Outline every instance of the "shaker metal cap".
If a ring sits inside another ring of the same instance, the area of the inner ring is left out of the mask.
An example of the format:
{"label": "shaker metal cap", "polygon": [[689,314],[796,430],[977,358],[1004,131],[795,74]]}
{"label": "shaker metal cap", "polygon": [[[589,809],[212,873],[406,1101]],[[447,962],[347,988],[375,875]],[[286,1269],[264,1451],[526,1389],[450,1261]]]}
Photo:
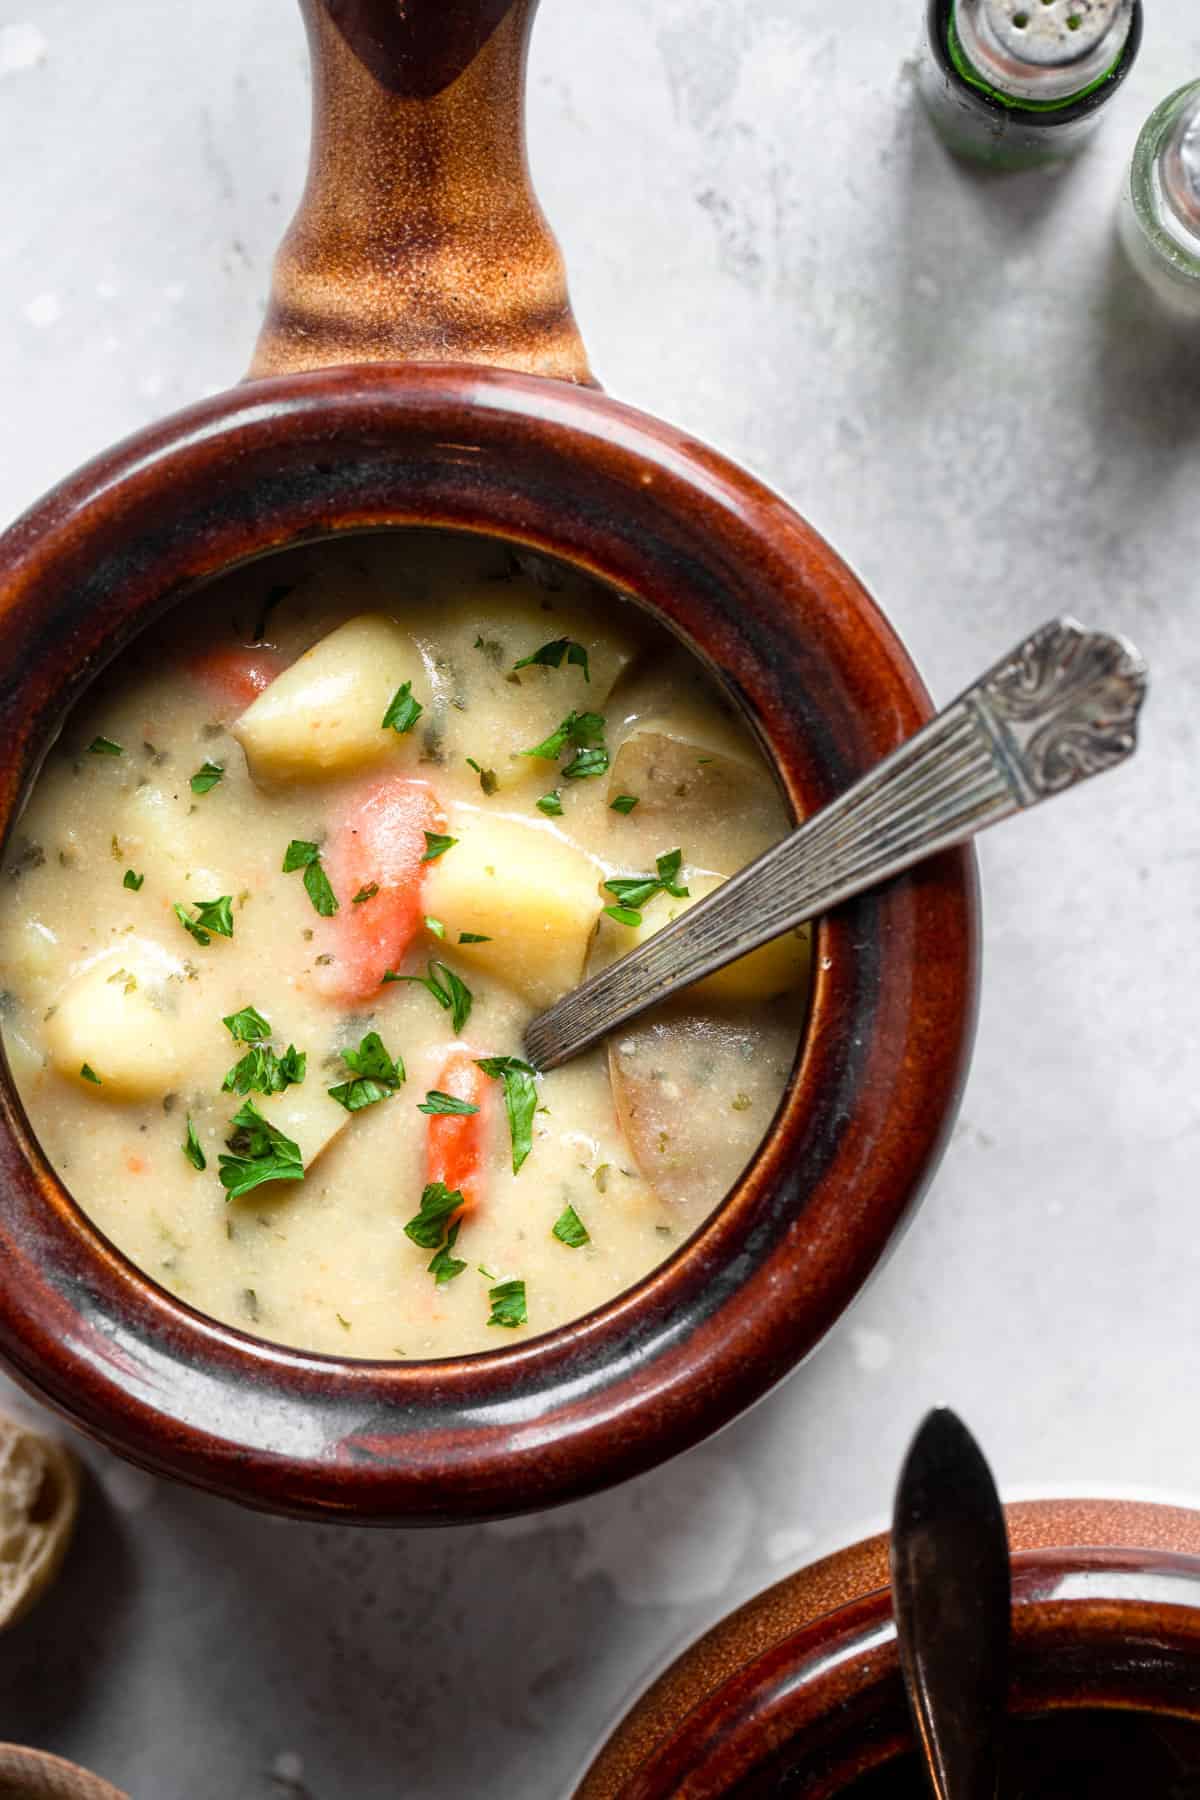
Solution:
{"label": "shaker metal cap", "polygon": [[1134,0],[957,0],[955,21],[962,50],[970,64],[989,85],[1016,101],[1050,103],[1067,100],[1103,78],[1120,57],[1133,25]]}

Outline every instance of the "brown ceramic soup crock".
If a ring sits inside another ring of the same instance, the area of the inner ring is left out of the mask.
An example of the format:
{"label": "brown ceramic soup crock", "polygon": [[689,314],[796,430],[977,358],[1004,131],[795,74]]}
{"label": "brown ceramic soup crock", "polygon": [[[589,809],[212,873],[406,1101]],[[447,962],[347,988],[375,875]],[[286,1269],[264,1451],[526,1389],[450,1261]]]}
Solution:
{"label": "brown ceramic soup crock", "polygon": [[[303,0],[314,64],[314,136],[308,185],[277,262],[273,297],[249,381],[130,438],[65,482],[0,538],[0,700],[7,729],[0,812],[6,836],[69,706],[140,629],[232,565],[326,534],[420,526],[479,533],[564,560],[634,598],[714,669],[762,742],[795,813],[810,813],[927,719],[930,702],[904,650],[853,574],[776,494],[702,444],[601,394],[591,381],[569,307],[559,254],[528,185],[521,118],[530,0]],[[0,1093],[0,1357],[19,1380],[85,1430],[145,1467],[269,1510],[377,1522],[444,1523],[549,1506],[636,1474],[704,1438],[762,1395],[808,1353],[871,1273],[927,1179],[952,1121],[974,1025],[976,895],[970,854],[944,855],[821,921],[810,1020],[788,1090],[760,1151],[725,1205],[669,1262],[617,1300],[573,1325],[500,1352],[406,1366],[315,1356],[267,1344],[195,1313],[129,1264],[79,1212],[41,1155],[6,1072]]]}
{"label": "brown ceramic soup crock", "polygon": [[[892,1619],[886,1536],[878,1536],[811,1565],[759,1595],[689,1648],[644,1693],[601,1750],[575,1792],[578,1800],[922,1800],[927,1791],[915,1757]],[[1001,1800],[1077,1800],[1193,1800],[1200,1792],[1200,1512],[1139,1501],[1032,1501],[1007,1508],[1013,1556],[1013,1635],[1008,1762]]]}

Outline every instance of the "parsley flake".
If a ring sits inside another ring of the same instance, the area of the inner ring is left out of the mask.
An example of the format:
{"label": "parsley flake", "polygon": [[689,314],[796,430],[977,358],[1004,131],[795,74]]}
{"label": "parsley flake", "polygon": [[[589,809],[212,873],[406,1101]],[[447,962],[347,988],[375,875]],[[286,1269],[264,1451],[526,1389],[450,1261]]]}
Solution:
{"label": "parsley flake", "polygon": [[512,1148],[512,1165],[514,1174],[518,1173],[532,1148],[532,1121],[537,1108],[536,1071],[527,1063],[513,1057],[502,1056],[477,1059],[477,1065],[487,1077],[502,1080]]}
{"label": "parsley flake", "polygon": [[303,868],[303,884],[314,908],[322,917],[330,917],[339,910],[339,905],[321,862],[319,846],[313,842],[302,840],[292,840],[287,847],[282,867],[285,874]]}
{"label": "parsley flake", "polygon": [[392,1059],[377,1032],[370,1032],[363,1037],[357,1050],[342,1050],[342,1059],[351,1070],[354,1078],[327,1090],[330,1096],[349,1112],[356,1112],[391,1097],[407,1077],[401,1058]]}
{"label": "parsley flake", "polygon": [[79,1071],[81,1079],[85,1080],[94,1085],[102,1085],[101,1079],[91,1067],[88,1063],[84,1062]]}
{"label": "parsley flake", "polygon": [[432,1182],[423,1189],[419,1211],[404,1227],[406,1235],[420,1248],[431,1250],[440,1248],[445,1243],[449,1218],[464,1206],[465,1200],[461,1190],[449,1190],[442,1182]]}
{"label": "parsley flake", "polygon": [[228,938],[233,938],[232,897],[227,895],[214,900],[195,902],[195,917],[193,918],[182,903],[174,903],[173,910],[180,923],[201,947],[208,947],[212,941],[212,933]]}
{"label": "parsley flake", "polygon": [[533,665],[556,669],[561,667],[565,658],[568,666],[574,665],[582,668],[585,681],[590,683],[588,653],[585,647],[576,641],[565,637],[550,641],[513,665],[515,672]]}
{"label": "parsley flake", "polygon": [[602,715],[590,712],[580,713],[571,711],[542,743],[521,753],[526,756],[555,762],[564,750],[570,746],[577,754],[563,771],[564,777],[572,779],[601,774],[608,769],[608,752],[604,745],[605,721]]}
{"label": "parsley flake", "polygon": [[527,1322],[526,1285],[523,1279],[510,1280],[490,1289],[488,1295],[491,1308],[488,1325],[514,1329]]}
{"label": "parsley flake", "polygon": [[467,757],[467,764],[478,774],[481,788],[485,796],[491,797],[498,791],[499,783],[494,769],[482,767],[474,758]]}
{"label": "parsley flake", "polygon": [[106,737],[98,735],[89,743],[88,750],[91,754],[118,757],[125,754],[123,747],[114,741]]}
{"label": "parsley flake", "polygon": [[610,804],[610,809],[624,815],[630,814],[639,803],[639,798],[628,794],[620,794]]}
{"label": "parsley flake", "polygon": [[379,882],[371,882],[361,888],[353,897],[352,905],[361,905],[375,897],[379,891]]}
{"label": "parsley flake", "polygon": [[468,1265],[465,1261],[456,1258],[451,1254],[456,1243],[461,1227],[461,1220],[456,1220],[450,1229],[444,1242],[427,1266],[428,1272],[434,1275],[438,1287],[446,1284],[462,1273]]}
{"label": "parsley flake", "polygon": [[207,1160],[195,1130],[190,1114],[187,1119],[186,1137],[181,1146],[183,1154],[196,1170],[203,1172],[207,1166]]}
{"label": "parsley flake", "polygon": [[547,816],[562,816],[563,808],[560,796],[556,789],[540,797],[536,802],[537,808]]}
{"label": "parsley flake", "polygon": [[232,1015],[224,1016],[222,1022],[236,1041],[248,1044],[264,1041],[271,1036],[272,1029],[270,1023],[251,1005]]}
{"label": "parsley flake", "polygon": [[419,1104],[418,1109],[421,1113],[428,1115],[443,1115],[466,1116],[477,1114],[480,1110],[479,1106],[460,1099],[438,1090],[429,1090],[423,1102]]}
{"label": "parsley flake", "polygon": [[451,1010],[453,1028],[456,1034],[463,1030],[471,1013],[473,998],[472,992],[446,964],[436,959],[429,959],[427,976],[401,975],[388,970],[383,977],[383,983],[413,983],[424,987],[444,1010]]}
{"label": "parsley flake", "polygon": [[123,887],[134,892],[141,891],[145,878],[144,873],[137,873],[131,868],[126,870],[123,879]]}
{"label": "parsley flake", "polygon": [[222,1085],[222,1091],[231,1091],[243,1095],[253,1091],[271,1094],[283,1092],[291,1085],[297,1085],[305,1081],[307,1056],[291,1045],[281,1057],[268,1045],[256,1042],[226,1075]]}
{"label": "parsley flake", "polygon": [[202,795],[207,793],[222,780],[225,772],[223,766],[207,760],[190,778],[191,791],[195,794]]}
{"label": "parsley flake", "polygon": [[298,1145],[266,1120],[252,1101],[247,1100],[232,1119],[233,1132],[227,1142],[227,1151],[219,1156],[220,1179],[227,1192],[227,1201],[235,1200],[263,1183],[276,1180],[295,1181],[304,1179],[303,1161]]}
{"label": "parsley flake", "polygon": [[440,939],[446,939],[446,926],[441,920],[431,916],[425,916],[424,923],[427,930]]}
{"label": "parsley flake", "polygon": [[490,936],[471,932],[460,932],[458,940],[459,945],[467,945],[494,941]]}
{"label": "parsley flake", "polygon": [[423,712],[423,706],[413,698],[411,689],[412,685],[411,681],[403,683],[393,697],[382,720],[381,729],[390,728],[403,735],[412,731]]}
{"label": "parsley flake", "polygon": [[603,883],[605,890],[613,895],[618,904],[604,908],[605,914],[623,925],[636,927],[642,924],[642,908],[661,891],[677,898],[689,897],[689,889],[677,881],[682,862],[682,850],[676,849],[656,858],[657,875],[616,878]]}
{"label": "parsley flake", "polygon": [[589,1232],[580,1219],[572,1205],[568,1204],[552,1228],[552,1235],[566,1246],[572,1248],[583,1247],[591,1241]]}
{"label": "parsley flake", "polygon": [[426,830],[424,834],[426,842],[426,853],[420,858],[422,864],[438,859],[459,841],[458,839]]}

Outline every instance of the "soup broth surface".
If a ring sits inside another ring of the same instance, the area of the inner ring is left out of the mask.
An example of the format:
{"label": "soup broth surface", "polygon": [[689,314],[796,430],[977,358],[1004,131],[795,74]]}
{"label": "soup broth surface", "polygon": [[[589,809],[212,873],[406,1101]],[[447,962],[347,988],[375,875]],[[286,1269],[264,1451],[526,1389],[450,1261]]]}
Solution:
{"label": "soup broth surface", "polygon": [[770,1123],[794,1060],[806,997],[808,940],[802,933],[767,947],[568,1067],[537,1079],[519,1064],[527,1021],[596,965],[623,952],[784,834],[790,823],[764,759],[702,668],[627,602],[567,571],[482,540],[401,531],[327,542],[265,559],[213,582],[122,655],[68,720],[7,848],[0,934],[0,1008],[9,1063],[38,1139],[77,1203],[134,1263],[198,1310],[271,1340],[344,1356],[426,1358],[495,1348],[571,1321],[629,1287],[678,1247],[726,1193]]}

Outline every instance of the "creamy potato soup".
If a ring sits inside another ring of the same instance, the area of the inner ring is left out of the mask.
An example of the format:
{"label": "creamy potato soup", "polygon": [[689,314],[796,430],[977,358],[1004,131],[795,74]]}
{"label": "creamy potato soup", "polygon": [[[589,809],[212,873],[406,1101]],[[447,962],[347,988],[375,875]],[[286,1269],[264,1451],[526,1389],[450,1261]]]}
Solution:
{"label": "creamy potato soup", "polygon": [[403,531],[324,543],[257,562],[206,587],[121,658],[68,721],[7,850],[0,936],[0,1008],[9,1063],[39,1141],[80,1206],[134,1263],[193,1307],[262,1337],[341,1356],[425,1358],[488,1349],[564,1324],[618,1294],[668,1256],[721,1200],[770,1123],[794,1059],[805,1004],[809,941],[800,933],[764,948],[570,1066],[538,1078],[521,1055],[527,1021],[600,962],[624,952],[785,833],[789,822],[764,760],[698,665],[630,605],[566,571],[485,541]]}

